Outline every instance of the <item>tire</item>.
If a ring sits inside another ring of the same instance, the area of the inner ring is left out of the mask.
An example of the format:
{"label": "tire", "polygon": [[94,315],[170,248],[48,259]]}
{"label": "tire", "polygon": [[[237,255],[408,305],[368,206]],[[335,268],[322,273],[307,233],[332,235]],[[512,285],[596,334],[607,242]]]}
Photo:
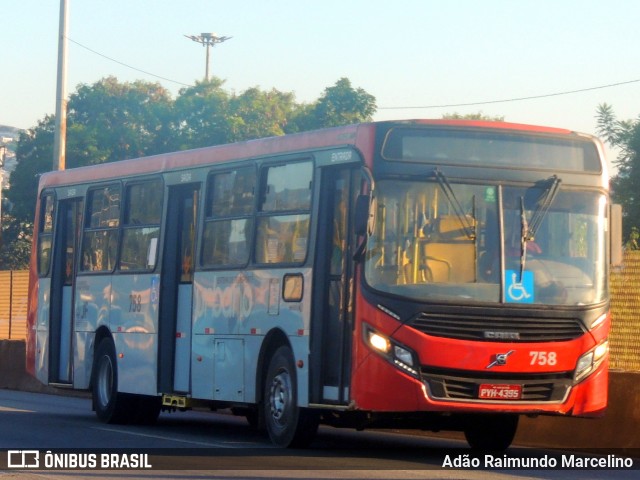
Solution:
{"label": "tire", "polygon": [[92,388],[93,406],[97,416],[103,423],[118,424],[126,424],[131,422],[135,414],[135,398],[131,395],[119,393],[117,389],[118,385],[118,374],[114,343],[111,338],[105,338],[99,344],[96,351],[92,372]]}
{"label": "tire", "polygon": [[319,421],[318,417],[313,411],[298,407],[297,402],[297,384],[296,373],[292,353],[289,347],[283,346],[277,349],[271,359],[265,380],[263,408],[265,426],[272,442],[278,446],[288,448],[304,448],[313,440],[317,431]]}
{"label": "tire", "polygon": [[511,445],[516,433],[519,419],[518,415],[512,414],[488,414],[471,418],[469,423],[464,430],[465,438],[472,449],[488,451],[504,451]]}

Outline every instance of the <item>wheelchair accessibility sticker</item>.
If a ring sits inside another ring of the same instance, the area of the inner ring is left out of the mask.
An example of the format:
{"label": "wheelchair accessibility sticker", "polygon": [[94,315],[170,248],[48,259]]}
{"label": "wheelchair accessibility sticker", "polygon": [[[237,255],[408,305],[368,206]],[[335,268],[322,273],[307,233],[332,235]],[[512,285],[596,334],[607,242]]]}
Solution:
{"label": "wheelchair accessibility sticker", "polygon": [[508,303],[533,303],[535,299],[534,292],[534,276],[533,272],[527,271],[523,272],[522,279],[520,279],[520,272],[513,270],[506,270],[505,275],[505,301]]}

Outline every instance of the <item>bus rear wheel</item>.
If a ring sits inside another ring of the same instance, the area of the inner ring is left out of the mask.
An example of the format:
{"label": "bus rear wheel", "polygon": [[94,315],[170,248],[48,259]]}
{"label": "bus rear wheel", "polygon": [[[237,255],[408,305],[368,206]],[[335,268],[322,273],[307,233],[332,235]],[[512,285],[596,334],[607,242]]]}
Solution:
{"label": "bus rear wheel", "polygon": [[92,371],[92,388],[93,406],[97,416],[102,422],[107,423],[123,424],[131,422],[133,411],[133,397],[129,395],[118,392],[118,376],[115,346],[111,338],[105,338],[98,345],[94,359],[94,363]]}
{"label": "bus rear wheel", "polygon": [[471,418],[464,430],[465,438],[472,449],[490,451],[504,451],[511,445],[516,433],[519,419],[518,415],[512,414],[489,414],[475,416]]}
{"label": "bus rear wheel", "polygon": [[319,420],[317,415],[313,411],[297,406],[297,381],[293,357],[290,347],[282,346],[277,349],[271,359],[265,381],[264,399],[263,404],[265,425],[270,438],[275,445],[283,447],[296,448],[306,447],[313,439],[317,431]]}

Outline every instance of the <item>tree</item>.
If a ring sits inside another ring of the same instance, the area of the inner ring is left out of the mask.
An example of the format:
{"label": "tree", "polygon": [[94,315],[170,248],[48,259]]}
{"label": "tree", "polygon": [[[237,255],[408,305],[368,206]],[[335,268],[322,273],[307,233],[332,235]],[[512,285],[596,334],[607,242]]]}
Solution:
{"label": "tree", "polygon": [[455,119],[473,120],[490,121],[494,121],[503,122],[505,118],[504,116],[489,116],[485,115],[481,112],[463,115],[456,112],[452,113],[442,114],[442,119],[450,119],[457,120]]}
{"label": "tree", "polygon": [[212,79],[197,82],[195,86],[181,89],[174,105],[175,130],[173,134],[174,139],[171,143],[174,150],[182,150],[190,148],[196,148],[227,143],[233,129],[229,116],[229,109],[230,95],[222,89],[223,81],[214,77]]}
{"label": "tree", "polygon": [[286,93],[273,89],[267,92],[262,91],[255,87],[247,90],[240,95],[232,97],[230,101],[229,118],[231,126],[231,136],[228,141],[241,141],[272,136],[284,135],[290,118],[297,107],[294,95],[290,93]]}
{"label": "tree", "polygon": [[[120,83],[115,77],[107,77],[91,85],[81,84],[68,100],[66,164],[68,168],[97,164],[179,150],[202,147],[370,120],[375,110],[375,98],[360,88],[354,89],[348,79],[343,78],[325,90],[324,95],[311,105],[296,104],[294,94],[275,90],[263,91],[256,87],[250,88],[240,94],[232,94],[223,89],[224,81],[218,78],[197,82],[194,86],[182,89],[175,101],[160,84],[141,81]],[[3,227],[6,243],[0,250],[0,257],[10,258],[23,265],[28,264],[28,245],[37,193],[38,176],[52,169],[54,116],[47,116],[34,127],[21,133],[16,151],[17,166],[11,176],[7,196],[14,205],[10,226],[6,217]]]}
{"label": "tree", "polygon": [[334,86],[326,88],[319,100],[309,107],[300,109],[294,119],[291,131],[299,131],[338,126],[371,121],[376,109],[376,99],[361,88],[354,89],[349,79],[343,77],[336,82]]}
{"label": "tree", "polygon": [[0,248],[0,264],[2,269],[13,269],[26,268],[28,264],[31,235],[33,228],[32,220],[37,194],[37,186],[39,175],[52,167],[53,138],[55,126],[55,119],[51,116],[47,116],[32,129],[21,131],[19,137],[16,155],[18,162],[17,166],[10,176],[10,187],[6,192],[6,196],[13,206],[11,214],[3,212],[2,231],[2,244]]}
{"label": "tree", "polygon": [[68,168],[86,165],[97,164],[160,153],[167,150],[172,129],[171,112],[173,101],[168,91],[159,84],[140,81],[129,83],[119,83],[115,77],[107,77],[91,85],[80,85],[68,102],[67,164]]}
{"label": "tree", "polygon": [[[618,173],[611,180],[612,197],[614,201],[621,204],[623,209],[623,235],[630,241],[635,228],[640,227],[640,200],[639,196],[640,188],[640,119],[620,121],[616,117],[613,111],[613,107],[605,103],[598,106],[597,113],[597,133],[609,144],[620,149],[618,157],[614,162],[618,169]],[[629,242],[630,246],[634,242]]]}

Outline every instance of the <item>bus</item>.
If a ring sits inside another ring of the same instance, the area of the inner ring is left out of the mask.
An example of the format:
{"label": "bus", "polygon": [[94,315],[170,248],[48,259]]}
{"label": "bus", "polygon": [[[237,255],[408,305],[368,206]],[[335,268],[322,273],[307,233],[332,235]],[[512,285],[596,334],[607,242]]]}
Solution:
{"label": "bus", "polygon": [[451,120],[411,120],[374,122],[159,155],[43,174],[39,183],[30,274],[27,355],[27,370],[45,385],[91,391],[96,417],[107,423],[154,423],[162,410],[219,409],[246,417],[251,425],[266,430],[273,444],[284,447],[308,446],[320,424],[354,428],[402,428],[461,431],[472,448],[506,449],[512,443],[520,415],[602,416],[607,406],[610,315],[608,278],[615,211],[610,208],[607,170],[601,144],[593,137],[563,129],[498,122]]}

